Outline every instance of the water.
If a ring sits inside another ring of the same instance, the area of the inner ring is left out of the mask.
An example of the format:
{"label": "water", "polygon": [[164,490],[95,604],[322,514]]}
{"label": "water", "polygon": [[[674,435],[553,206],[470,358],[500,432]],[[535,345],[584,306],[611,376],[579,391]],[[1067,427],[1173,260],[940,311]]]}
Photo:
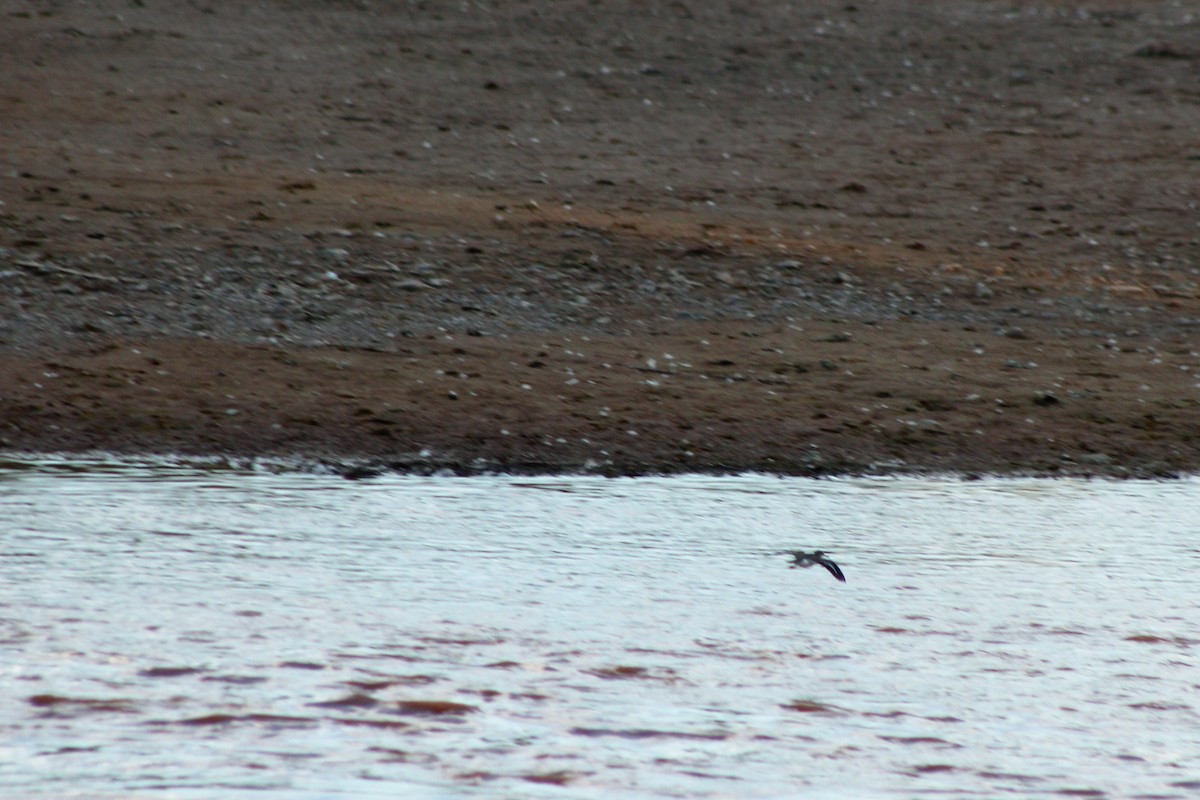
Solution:
{"label": "water", "polygon": [[[1196,508],[1200,484],[900,479],[818,481],[768,478],[391,478],[355,483],[332,477],[163,463],[0,461],[0,783],[5,797],[168,798],[597,798],[1192,796],[1200,789],[1200,717],[1197,713]],[[829,550],[847,574],[843,585],[819,568],[793,571],[776,549],[815,546]]]}

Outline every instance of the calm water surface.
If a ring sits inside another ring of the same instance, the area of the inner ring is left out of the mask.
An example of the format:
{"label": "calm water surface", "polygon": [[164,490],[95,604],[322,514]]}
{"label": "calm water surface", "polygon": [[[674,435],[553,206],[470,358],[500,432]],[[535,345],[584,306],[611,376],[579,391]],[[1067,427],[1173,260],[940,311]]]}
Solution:
{"label": "calm water surface", "polygon": [[[766,478],[388,478],[356,483],[333,477],[149,463],[0,461],[0,782],[5,797],[302,798],[616,798],[1194,796],[1200,791],[1200,738],[1197,595],[1199,482],[1143,483],[897,479],[820,481]],[[823,547],[842,564],[848,583],[767,553],[783,547]]]}

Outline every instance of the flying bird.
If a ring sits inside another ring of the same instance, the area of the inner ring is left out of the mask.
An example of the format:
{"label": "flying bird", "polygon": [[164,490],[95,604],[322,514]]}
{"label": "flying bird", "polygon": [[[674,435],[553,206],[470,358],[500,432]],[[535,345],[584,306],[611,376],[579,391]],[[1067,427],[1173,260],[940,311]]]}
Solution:
{"label": "flying bird", "polygon": [[799,550],[788,550],[775,553],[777,555],[791,555],[794,560],[790,567],[795,568],[807,568],[817,564],[827,570],[840,582],[845,582],[846,578],[837,564],[825,555],[824,551],[818,550],[810,552]]}

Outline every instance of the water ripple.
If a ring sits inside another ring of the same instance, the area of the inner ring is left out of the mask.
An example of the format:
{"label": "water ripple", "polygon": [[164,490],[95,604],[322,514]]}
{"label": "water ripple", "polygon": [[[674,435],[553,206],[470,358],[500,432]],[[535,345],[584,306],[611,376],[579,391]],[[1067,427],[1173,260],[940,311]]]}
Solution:
{"label": "water ripple", "polygon": [[[769,478],[393,478],[356,482],[318,475],[275,474],[250,465],[99,460],[0,461],[0,677],[1,783],[21,796],[319,797],[340,796],[773,797],[1071,795],[1184,797],[1193,793],[1200,741],[1192,652],[1200,641],[1191,579],[1200,558],[1189,523],[1200,485],[1071,481],[809,480]],[[846,585],[770,553],[795,547],[827,549],[845,570]]]}

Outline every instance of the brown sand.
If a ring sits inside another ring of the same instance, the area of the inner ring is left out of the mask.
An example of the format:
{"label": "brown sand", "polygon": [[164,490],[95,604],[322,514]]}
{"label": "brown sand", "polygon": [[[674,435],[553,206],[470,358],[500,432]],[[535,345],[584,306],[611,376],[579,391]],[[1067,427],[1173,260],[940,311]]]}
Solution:
{"label": "brown sand", "polygon": [[950,470],[1012,474],[1172,475],[1199,467],[1200,271],[1200,29],[1180,3],[958,2],[416,2],[0,3],[0,202],[0,448],[293,457],[421,471],[766,471],[801,474]]}

